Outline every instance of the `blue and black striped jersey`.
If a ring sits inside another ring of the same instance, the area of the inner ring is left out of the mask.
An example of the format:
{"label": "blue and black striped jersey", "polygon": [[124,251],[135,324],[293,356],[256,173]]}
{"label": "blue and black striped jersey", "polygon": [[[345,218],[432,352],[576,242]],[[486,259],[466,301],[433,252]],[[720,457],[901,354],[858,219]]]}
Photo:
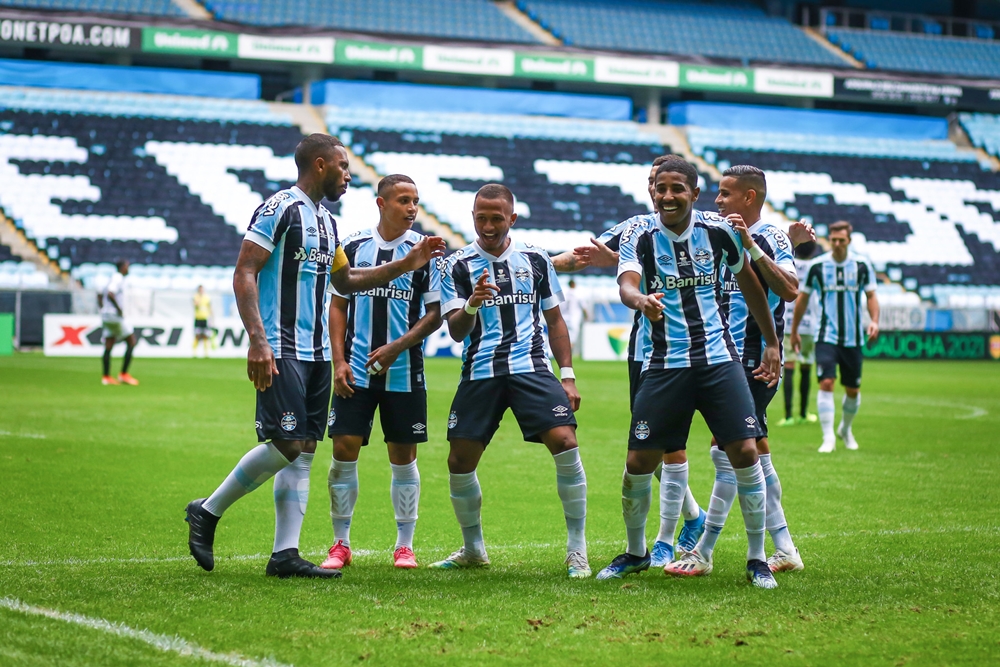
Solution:
{"label": "blue and black striped jersey", "polygon": [[245,238],[272,253],[258,276],[259,308],[266,335],[275,357],[303,361],[330,361],[331,355],[326,321],[328,305],[327,288],[330,273],[344,267],[348,263],[337,237],[336,223],[328,210],[321,206],[317,207],[303,191],[295,186],[277,193],[264,202],[254,213]]}
{"label": "blue and black striped jersey", "polygon": [[[344,355],[351,368],[357,386],[397,392],[406,392],[423,389],[425,385],[422,344],[417,344],[399,356],[384,375],[370,376],[365,368],[370,352],[402,337],[426,314],[426,305],[440,301],[440,274],[437,261],[433,260],[418,270],[404,274],[387,284],[349,295],[339,295],[331,283],[329,290],[332,294],[349,300]],[[411,229],[390,243],[383,240],[375,228],[354,233],[343,242],[344,251],[352,267],[375,267],[404,257],[424,237]]]}
{"label": "blue and black striped jersey", "polygon": [[618,275],[631,271],[641,275],[640,286],[645,294],[663,293],[664,315],[657,323],[641,318],[645,336],[644,369],[681,368],[716,364],[739,360],[724,313],[720,309],[717,295],[722,268],[727,267],[735,273],[742,269],[744,253],[738,237],[726,221],[715,214],[694,211],[688,228],[679,236],[671,232],[658,220],[654,226],[644,230],[626,230],[621,239]]}
{"label": "blue and black striped jersey", "polygon": [[[759,326],[749,312],[745,299],[737,284],[733,272],[725,269],[720,298],[723,309],[727,316],[730,331],[739,355],[744,362],[756,365],[760,360],[765,346]],[[791,241],[781,229],[770,223],[759,221],[749,227],[749,233],[759,248],[782,269],[796,276],[796,270]],[[755,263],[751,263],[768,300],[779,345],[782,339],[785,322],[785,302],[775,293],[771,291]]]}
{"label": "blue and black striped jersey", "polygon": [[462,378],[469,381],[530,372],[551,372],[544,341],[541,311],[558,307],[564,299],[554,268],[546,252],[534,246],[512,240],[503,255],[495,257],[482,250],[477,243],[470,244],[448,257],[444,264],[441,279],[442,315],[463,307],[483,270],[488,270],[491,283],[499,287],[499,293],[485,302],[478,312],[475,325],[464,341]]}
{"label": "blue and black striped jersey", "polygon": [[876,276],[874,268],[867,258],[850,251],[843,264],[835,262],[831,253],[826,253],[814,259],[808,270],[805,282],[799,290],[809,295],[816,291],[819,295],[819,321],[816,337],[816,343],[826,343],[847,347],[862,347],[866,341],[862,329],[861,292],[874,292],[876,288]]}
{"label": "blue and black striped jersey", "polygon": [[[599,236],[598,240],[612,250],[620,252],[621,237],[629,228],[645,229],[656,224],[659,216],[655,212],[634,216],[614,225]],[[643,352],[645,342],[642,336],[643,330],[641,323],[642,314],[636,311],[629,340],[628,353],[628,361],[644,361]]]}

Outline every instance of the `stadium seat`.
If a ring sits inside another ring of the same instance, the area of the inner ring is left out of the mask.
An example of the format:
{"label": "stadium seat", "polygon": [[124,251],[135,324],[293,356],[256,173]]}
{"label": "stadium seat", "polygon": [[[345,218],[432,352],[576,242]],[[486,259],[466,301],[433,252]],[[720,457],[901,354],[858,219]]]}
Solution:
{"label": "stadium seat", "polygon": [[38,9],[57,10],[77,12],[90,12],[136,14],[183,17],[188,15],[170,0],[0,0],[0,6],[28,9]]}
{"label": "stadium seat", "polygon": [[974,39],[939,36],[940,24],[932,24],[937,26],[938,33],[932,31],[919,35],[894,32],[857,30],[841,28],[829,29],[826,34],[829,40],[862,61],[870,61],[876,68],[897,71],[960,75],[985,78],[1000,78],[1000,44],[990,39]]}

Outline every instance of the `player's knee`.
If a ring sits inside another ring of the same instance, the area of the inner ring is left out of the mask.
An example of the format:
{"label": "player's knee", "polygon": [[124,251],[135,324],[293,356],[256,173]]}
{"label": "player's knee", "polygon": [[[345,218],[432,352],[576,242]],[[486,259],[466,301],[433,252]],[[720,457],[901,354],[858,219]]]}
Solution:
{"label": "player's knee", "polygon": [[849,398],[856,398],[860,392],[860,388],[845,387],[845,392]]}
{"label": "player's knee", "polygon": [[[686,450],[679,450],[675,452],[670,452],[664,455],[663,458],[664,463],[669,465],[674,464],[682,464],[687,462]],[[714,445],[714,438],[713,443]]]}
{"label": "player's knee", "polygon": [[572,427],[560,427],[547,432],[543,437],[543,441],[553,455],[574,449],[578,447],[575,431]]}
{"label": "player's knee", "polygon": [[756,443],[754,439],[747,439],[727,444],[724,449],[730,460],[734,468],[743,468],[751,466],[757,461],[758,453]]}
{"label": "player's knee", "polygon": [[359,456],[362,445],[362,438],[350,436],[338,436],[334,438],[333,449],[333,455],[336,460],[343,461],[357,461]]}
{"label": "player's knee", "polygon": [[822,379],[819,384],[820,384],[820,389],[828,392],[832,392],[834,388],[834,379]]}
{"label": "player's knee", "polygon": [[278,440],[271,440],[274,447],[290,462],[296,460],[303,450],[306,441]]}
{"label": "player's knee", "polygon": [[417,448],[415,444],[407,444],[387,443],[388,452],[388,456],[391,464],[396,465],[407,465],[413,462],[416,458],[416,452]]}

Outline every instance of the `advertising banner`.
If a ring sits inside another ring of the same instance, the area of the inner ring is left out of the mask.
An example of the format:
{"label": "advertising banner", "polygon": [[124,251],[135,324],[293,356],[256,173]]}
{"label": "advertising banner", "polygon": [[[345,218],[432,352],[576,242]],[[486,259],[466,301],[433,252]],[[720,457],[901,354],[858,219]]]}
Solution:
{"label": "advertising banner", "polygon": [[330,63],[334,62],[335,39],[331,37],[291,37],[267,36],[240,34],[237,41],[238,58],[248,59],[299,62]]}
{"label": "advertising banner", "polygon": [[605,82],[675,88],[679,83],[679,66],[677,62],[624,58],[615,58],[601,56],[594,58],[594,80],[598,82]]}
{"label": "advertising banner", "polygon": [[1000,360],[1000,335],[977,332],[970,333],[921,331],[882,331],[875,342],[869,342],[863,349],[863,353],[866,358],[882,359],[902,359],[906,360],[921,359],[976,360]]}
{"label": "advertising banner", "polygon": [[962,100],[964,93],[963,87],[957,85],[861,78],[850,78],[836,77],[833,95],[838,98],[848,98],[867,101],[902,102],[902,103],[956,105]]}
{"label": "advertising banner", "polygon": [[428,45],[423,47],[423,70],[475,74],[510,76],[514,74],[514,64],[515,56],[513,51],[498,49],[468,48],[460,48]]}
{"label": "advertising banner", "polygon": [[11,44],[31,46],[57,46],[119,50],[138,50],[140,46],[140,31],[137,29],[85,20],[68,18],[49,21],[13,18],[1,18],[0,23],[0,44]]}
{"label": "advertising banner", "polygon": [[423,48],[419,46],[397,45],[374,42],[368,42],[340,39],[335,46],[335,56],[334,61],[338,64],[376,67],[394,69],[423,69]]}
{"label": "advertising banner", "polygon": [[680,69],[680,88],[753,93],[754,89],[754,72],[750,69],[743,69],[719,67],[700,66],[681,64]]}
{"label": "advertising banner", "polygon": [[231,33],[191,29],[183,29],[152,27],[142,29],[142,50],[146,52],[179,54],[192,56],[225,58],[238,56],[237,36]]}
{"label": "advertising banner", "polygon": [[627,360],[629,339],[632,325],[628,323],[594,323],[588,322],[583,324],[582,341],[582,356],[584,360]]}
{"label": "advertising banner", "polygon": [[753,88],[756,93],[789,96],[812,97],[832,97],[834,93],[834,78],[831,73],[813,72],[807,72],[792,70],[768,69],[759,68],[754,70]]}
{"label": "advertising banner", "polygon": [[594,58],[576,57],[571,57],[558,54],[537,54],[517,53],[515,61],[515,76],[534,78],[562,80],[594,81]]}

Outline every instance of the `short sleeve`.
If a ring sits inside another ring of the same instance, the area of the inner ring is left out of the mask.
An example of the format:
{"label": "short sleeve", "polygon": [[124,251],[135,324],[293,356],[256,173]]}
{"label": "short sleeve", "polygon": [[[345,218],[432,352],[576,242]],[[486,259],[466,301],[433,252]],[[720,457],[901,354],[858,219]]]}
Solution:
{"label": "short sleeve", "polygon": [[121,273],[116,272],[111,277],[105,289],[105,292],[113,294],[120,291],[123,283],[124,278]]}
{"label": "short sleeve", "polygon": [[429,304],[440,302],[442,298],[441,287],[441,269],[445,263],[444,258],[433,258],[427,265],[428,280],[427,289],[423,297],[424,303]]}
{"label": "short sleeve", "polygon": [[721,237],[723,246],[722,249],[725,259],[726,265],[734,275],[739,273],[743,268],[745,252],[741,242],[735,230],[727,224],[721,224],[716,228],[722,231]]}
{"label": "short sleeve", "polygon": [[870,293],[876,291],[877,287],[877,279],[875,270],[873,265],[869,259],[865,258],[863,262],[867,269],[868,278],[864,287],[864,291]]}
{"label": "short sleeve", "polygon": [[443,261],[441,272],[441,314],[444,315],[462,307],[472,292],[469,281],[469,273],[468,266],[462,261]]}
{"label": "short sleeve", "polygon": [[544,260],[546,268],[544,273],[539,281],[538,290],[539,297],[542,310],[551,310],[566,300],[563,293],[554,267],[548,255],[544,253],[538,253]]}
{"label": "short sleeve", "polygon": [[799,292],[806,294],[811,294],[816,289],[820,288],[819,281],[819,263],[813,263],[808,266],[805,279],[799,287]]}
{"label": "short sleeve", "polygon": [[638,256],[638,240],[640,233],[638,229],[632,226],[628,226],[623,232],[620,239],[619,250],[619,260],[617,272],[617,276],[630,271],[642,275],[642,265]]}
{"label": "short sleeve", "polygon": [[287,222],[283,223],[284,213],[289,209],[281,204],[292,197],[286,190],[275,194],[255,210],[244,238],[271,252],[272,252],[282,237],[287,227]]}
{"label": "short sleeve", "polygon": [[791,241],[787,235],[780,229],[774,228],[771,240],[774,253],[773,260],[780,268],[792,275],[797,275]]}

